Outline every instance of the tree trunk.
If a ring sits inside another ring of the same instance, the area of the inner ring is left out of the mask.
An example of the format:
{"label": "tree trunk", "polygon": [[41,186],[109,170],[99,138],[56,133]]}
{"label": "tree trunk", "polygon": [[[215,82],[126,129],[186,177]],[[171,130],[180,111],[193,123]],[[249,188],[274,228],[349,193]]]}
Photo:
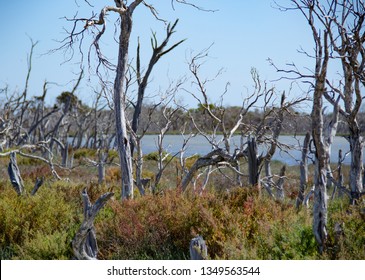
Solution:
{"label": "tree trunk", "polygon": [[284,180],[286,169],[286,165],[284,165],[281,169],[280,174],[279,181],[278,179],[277,186],[277,193],[276,195],[277,199],[282,200],[283,200],[285,196],[284,187]]}
{"label": "tree trunk", "polygon": [[247,149],[248,153],[248,162],[249,178],[249,182],[251,186],[259,186],[260,182],[259,181],[260,170],[259,172],[260,165],[260,161],[257,155],[257,146],[256,139],[253,137],[249,137],[248,141],[248,145]]}
{"label": "tree trunk", "polygon": [[339,193],[339,196],[342,196],[342,193],[341,186],[343,186],[343,182],[342,165],[343,158],[342,155],[342,151],[340,148],[338,158],[338,168],[337,166],[338,173],[338,177],[337,184],[334,184],[334,187],[333,192],[331,198],[331,200],[334,200],[337,189]]}
{"label": "tree trunk", "polygon": [[89,199],[86,189],[83,189],[82,196],[84,204],[84,219],[81,225],[79,230],[76,234],[72,242],[72,245],[75,257],[79,260],[93,260],[97,259],[98,248],[97,246],[96,235],[94,225],[94,220],[96,216],[101,209],[106,203],[113,195],[113,193],[106,193],[98,198],[98,199],[93,206]]}
{"label": "tree trunk", "polygon": [[33,196],[37,193],[38,190],[42,185],[44,181],[44,177],[39,178],[38,176],[36,179],[36,181],[34,187],[31,193],[32,197]]}
{"label": "tree trunk", "polygon": [[16,154],[15,152],[11,152],[10,155],[10,161],[8,167],[8,172],[10,179],[11,182],[14,188],[18,195],[22,195],[24,192],[24,188],[23,181],[20,174],[19,168],[17,164],[16,158]]}
{"label": "tree trunk", "polygon": [[305,189],[307,185],[308,179],[308,155],[310,138],[310,134],[308,131],[304,139],[302,153],[302,158],[300,164],[300,187],[296,202],[296,208],[299,209],[300,205],[302,205],[303,204]]}
{"label": "tree trunk", "polygon": [[102,184],[104,182],[105,178],[105,167],[107,155],[103,152],[101,152],[101,154],[99,156],[99,160],[97,164],[98,172],[98,184]]}
{"label": "tree trunk", "polygon": [[199,169],[209,166],[213,166],[218,164],[218,163],[226,161],[232,163],[232,159],[230,155],[225,153],[226,152],[219,148],[215,150],[214,150],[206,155],[199,158],[193,165],[183,178],[180,187],[184,193],[185,189],[186,190],[188,185],[191,181],[193,177]]}
{"label": "tree trunk", "polygon": [[191,240],[189,250],[190,248],[190,254],[191,260],[206,260],[208,256],[207,252],[207,248],[206,244],[204,240],[201,236],[197,236]]}
{"label": "tree trunk", "polygon": [[363,181],[362,183],[363,177],[362,178],[363,170],[363,162],[362,164],[363,156],[363,148],[362,137],[357,133],[352,133],[349,137],[351,156],[350,183],[349,181],[351,193],[351,204],[355,204],[357,200],[358,200],[363,189]]}
{"label": "tree trunk", "polygon": [[145,195],[145,191],[143,181],[142,175],[143,163],[143,157],[141,143],[140,139],[137,137],[136,136],[135,142],[137,151],[136,166],[136,184],[141,196]]}
{"label": "tree trunk", "polygon": [[[316,174],[315,179],[314,199],[313,212],[313,231],[317,242],[319,246],[319,252],[322,254],[324,250],[327,237],[327,232],[326,228],[327,224],[327,203],[326,182],[327,178],[326,175],[326,171],[323,167],[320,174]],[[316,169],[320,169],[317,166]]]}
{"label": "tree trunk", "polygon": [[274,183],[272,179],[273,176],[272,175],[270,162],[269,160],[265,160],[265,175],[266,177],[264,182],[264,186],[268,193],[271,197],[275,197],[274,196],[272,192],[272,187]]}
{"label": "tree trunk", "polygon": [[114,87],[114,108],[116,124],[116,138],[120,161],[122,180],[122,184],[121,199],[133,199],[133,185],[132,162],[131,152],[127,134],[125,104],[126,100],[124,88],[123,89],[128,60],[128,52],[130,36],[132,29],[132,14],[130,11],[126,11],[121,17],[121,31],[119,40],[119,54]]}

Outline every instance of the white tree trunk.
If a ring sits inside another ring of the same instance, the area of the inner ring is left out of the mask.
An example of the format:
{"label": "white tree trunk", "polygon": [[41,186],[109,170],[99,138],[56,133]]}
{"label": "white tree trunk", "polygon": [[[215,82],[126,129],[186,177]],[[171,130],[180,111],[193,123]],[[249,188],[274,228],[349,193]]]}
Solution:
{"label": "white tree trunk", "polygon": [[128,11],[121,15],[121,31],[119,39],[119,54],[114,89],[114,107],[116,126],[116,138],[120,161],[122,181],[121,199],[133,199],[133,184],[132,163],[132,159],[130,147],[130,143],[128,139],[126,124],[125,102],[126,100],[124,88],[123,89],[128,60],[128,52],[130,35],[132,30],[132,13]]}

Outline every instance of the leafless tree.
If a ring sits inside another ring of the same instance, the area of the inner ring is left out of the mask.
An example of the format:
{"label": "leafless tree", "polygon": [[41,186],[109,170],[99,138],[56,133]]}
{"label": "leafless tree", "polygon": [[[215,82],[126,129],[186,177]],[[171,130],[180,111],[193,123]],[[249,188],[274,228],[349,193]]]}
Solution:
{"label": "leafless tree", "polygon": [[[134,109],[131,127],[134,133],[138,133],[137,131],[139,125],[143,102],[148,81],[154,67],[161,58],[163,56],[171,51],[186,40],[182,40],[176,43],[172,46],[167,49],[166,48],[171,36],[175,32],[175,28],[179,20],[176,20],[173,25],[168,24],[165,38],[161,44],[158,44],[155,32],[153,35],[153,38],[151,39],[153,51],[147,68],[143,76],[141,72],[140,49],[140,45],[138,41],[137,54],[136,71],[138,87],[137,99],[136,102],[132,102],[133,107]],[[132,155],[134,148],[133,141],[131,141],[131,149]]]}
{"label": "leafless tree", "polygon": [[[224,168],[228,168],[234,171],[238,176],[247,176],[240,172],[239,164],[239,160],[244,157],[248,159],[249,173],[248,175],[250,184],[256,186],[260,186],[260,173],[265,163],[269,164],[277,148],[282,146],[278,140],[282,127],[285,114],[289,114],[289,108],[305,100],[307,98],[301,98],[288,102],[284,92],[281,96],[280,106],[275,108],[276,95],[273,88],[268,87],[266,83],[262,82],[257,71],[253,69],[251,74],[255,85],[254,90],[248,97],[244,98],[235,122],[228,128],[225,121],[225,110],[222,104],[224,96],[227,92],[227,87],[221,96],[220,104],[210,104],[207,89],[207,83],[212,80],[207,79],[203,80],[200,76],[201,60],[207,56],[205,51],[194,56],[189,64],[189,68],[194,80],[193,85],[197,87],[189,91],[198,102],[201,114],[205,114],[210,119],[211,135],[202,129],[196,121],[193,115],[189,112],[194,127],[208,142],[212,147],[212,151],[198,159],[184,177],[181,183],[182,190],[185,190],[196,172],[202,168],[212,166],[218,166],[217,170]],[[254,125],[245,123],[245,118],[253,107],[259,106],[259,102],[264,104],[260,106],[262,109],[262,118]],[[232,136],[239,131],[243,137],[248,137],[247,143],[241,143],[240,147],[232,147]],[[259,155],[257,148],[257,143],[261,144],[265,143],[268,147],[265,154]],[[240,181],[236,178],[236,183],[240,186]],[[218,136],[218,132],[222,133],[222,136]],[[210,170],[207,174],[211,174]]]}
{"label": "leafless tree", "polygon": [[[133,13],[138,6],[142,5],[149,9],[154,16],[158,18],[157,10],[147,1],[137,0],[131,1],[115,0],[115,6],[105,6],[98,14],[94,14],[91,18],[76,18],[68,19],[73,23],[73,27],[68,36],[63,42],[61,49],[64,48],[73,50],[74,44],[78,41],[81,50],[86,30],[91,29],[97,30],[92,43],[98,58],[97,71],[100,75],[99,69],[101,65],[107,69],[115,71],[115,77],[113,93],[113,104],[115,116],[116,140],[119,154],[122,177],[122,186],[121,199],[128,199],[133,198],[133,188],[132,157],[130,143],[128,138],[127,127],[126,102],[127,102],[125,86],[126,76],[128,65],[128,59],[130,38],[133,26]],[[115,67],[103,54],[100,47],[100,40],[105,33],[107,26],[107,17],[110,12],[116,13],[119,17],[119,32],[117,65]],[[155,45],[156,60],[163,53],[163,49],[167,44],[159,46]],[[178,3],[186,4],[198,7],[186,1],[174,0]],[[90,51],[89,53],[89,63],[90,61]],[[141,84],[144,82],[140,80]],[[162,46],[162,49],[158,49]]]}
{"label": "leafless tree", "polygon": [[[329,158],[331,145],[337,130],[338,116],[338,100],[334,105],[334,110],[332,119],[326,127],[324,124],[324,96],[327,90],[326,86],[328,67],[331,58],[330,47],[331,46],[330,31],[334,21],[334,15],[331,8],[334,3],[330,1],[323,4],[317,0],[312,1],[302,0],[292,0],[292,8],[284,8],[284,10],[294,9],[300,12],[304,17],[308,23],[313,37],[315,48],[314,47],[315,55],[306,54],[315,60],[314,72],[307,74],[301,73],[295,65],[291,65],[292,68],[288,70],[277,70],[288,75],[290,74],[295,76],[294,78],[302,79],[310,83],[313,94],[313,102],[311,115],[312,125],[312,138],[315,149],[314,194],[313,217],[313,232],[321,253],[324,251],[327,237],[327,182],[329,167]],[[324,24],[327,28],[322,28]]]}
{"label": "leafless tree", "polygon": [[364,46],[365,38],[365,5],[363,1],[337,0],[331,0],[330,5],[329,12],[331,16],[333,25],[329,25],[323,20],[323,24],[330,37],[331,47],[341,62],[343,73],[343,78],[335,85],[332,81],[327,80],[328,85],[332,91],[325,94],[326,99],[334,105],[338,97],[344,102],[344,109],[340,108],[339,111],[347,122],[349,134],[348,139],[350,145],[351,163],[349,183],[351,192],[351,199],[352,203],[359,199],[363,189],[362,175],[363,171],[363,153],[364,141],[361,135],[361,130],[358,117],[363,98],[360,87],[365,85],[365,50]]}
{"label": "leafless tree", "polygon": [[97,260],[98,249],[94,224],[94,220],[99,211],[102,209],[107,202],[114,194],[110,192],[104,194],[100,196],[94,204],[92,204],[87,193],[86,188],[82,192],[82,197],[84,205],[84,219],[81,225],[72,242],[72,246],[76,259],[81,260]]}
{"label": "leafless tree", "polygon": [[311,136],[309,132],[307,132],[304,139],[302,149],[302,155],[300,163],[300,185],[298,194],[296,202],[296,208],[299,209],[300,205],[303,203],[304,199],[304,193],[307,186],[308,180],[308,157],[310,140]]}

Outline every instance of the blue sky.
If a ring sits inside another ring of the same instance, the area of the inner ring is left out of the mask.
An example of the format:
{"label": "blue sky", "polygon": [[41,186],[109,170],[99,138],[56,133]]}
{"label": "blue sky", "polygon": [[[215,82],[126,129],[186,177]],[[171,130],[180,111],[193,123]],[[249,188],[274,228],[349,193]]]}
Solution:
{"label": "blue sky", "polygon": [[[282,12],[273,8],[273,1],[269,0],[250,1],[246,0],[219,1],[215,0],[201,0],[195,1],[198,5],[217,11],[213,13],[198,11],[193,8],[176,4],[174,11],[171,7],[170,0],[151,1],[160,13],[160,17],[170,21],[179,18],[179,23],[173,36],[171,42],[187,39],[182,45],[161,60],[152,75],[152,80],[147,92],[152,95],[164,90],[167,86],[168,80],[175,80],[184,75],[188,75],[187,59],[194,53],[199,52],[212,44],[202,71],[202,78],[212,78],[218,70],[224,68],[223,74],[208,87],[211,102],[216,102],[226,83],[230,83],[229,93],[225,97],[225,105],[241,105],[242,99],[253,88],[250,73],[251,68],[255,67],[263,78],[270,84],[275,84],[278,91],[287,90],[290,84],[286,81],[273,82],[279,76],[266,60],[271,57],[280,66],[293,62],[301,66],[311,66],[310,60],[296,51],[301,47],[311,51],[313,45],[310,31],[303,17],[297,12]],[[0,0],[3,26],[0,30],[0,87],[8,84],[11,90],[23,90],[27,67],[27,57],[30,47],[29,37],[39,42],[35,50],[29,93],[36,95],[40,94],[44,80],[55,83],[50,85],[49,90],[48,102],[52,103],[58,94],[72,87],[70,81],[76,78],[79,68],[77,56],[70,62],[66,63],[62,52],[44,55],[48,51],[61,45],[56,41],[65,38],[64,28],[71,28],[63,17],[73,17],[77,11],[80,17],[89,17],[92,11],[99,12],[103,5],[112,5],[114,1],[88,1],[96,6],[92,9],[82,0],[71,0],[55,1],[39,0],[27,1],[23,0],[13,1]],[[151,50],[149,40],[153,30],[160,39],[165,33],[163,23],[155,20],[143,5],[136,9],[134,20],[134,28],[131,41],[130,60],[134,56],[137,37],[140,37],[144,62],[145,66]],[[91,73],[87,73],[85,80],[78,92],[79,97],[86,103],[92,101],[93,87],[97,87],[98,81]],[[111,60],[117,56],[117,46],[111,36],[104,36],[102,44]],[[180,98],[184,104],[195,107],[197,102],[183,91]],[[110,15],[109,28],[113,28],[114,15]],[[288,4],[290,0],[279,0],[283,5]],[[88,46],[85,45],[83,50],[87,51]]]}

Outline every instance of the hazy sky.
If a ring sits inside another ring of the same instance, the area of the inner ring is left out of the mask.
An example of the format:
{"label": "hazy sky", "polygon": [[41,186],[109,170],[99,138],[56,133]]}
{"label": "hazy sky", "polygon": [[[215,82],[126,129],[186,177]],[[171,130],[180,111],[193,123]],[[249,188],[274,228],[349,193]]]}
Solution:
{"label": "hazy sky", "polygon": [[[151,1],[160,13],[160,17],[169,21],[179,18],[179,23],[170,43],[184,39],[188,39],[175,50],[162,58],[152,75],[152,81],[148,89],[148,94],[155,94],[166,89],[168,80],[175,80],[184,75],[188,75],[187,61],[191,55],[212,45],[201,73],[203,78],[212,78],[219,69],[223,68],[223,74],[208,87],[211,101],[215,102],[224,89],[226,82],[230,83],[229,91],[225,99],[225,105],[241,105],[242,99],[252,88],[253,84],[250,77],[250,68],[255,67],[263,78],[270,84],[275,84],[279,92],[290,87],[287,81],[272,82],[279,76],[266,60],[271,57],[280,66],[293,62],[300,66],[311,66],[310,60],[296,51],[301,47],[311,51],[313,45],[310,31],[303,17],[297,12],[282,12],[274,8],[274,3],[270,0],[229,0],[225,1],[209,0],[196,0],[197,5],[217,11],[213,12],[202,12],[193,8],[176,4],[173,11],[170,0]],[[35,50],[29,92],[38,96],[42,91],[42,85],[45,80],[56,83],[49,87],[48,102],[53,102],[55,97],[64,90],[72,88],[70,81],[76,78],[79,68],[77,55],[71,62],[64,63],[65,58],[62,52],[46,54],[49,50],[59,47],[58,41],[66,36],[63,28],[70,29],[71,25],[62,17],[72,18],[77,12],[79,17],[90,17],[93,10],[98,13],[103,5],[113,5],[114,1],[89,1],[95,7],[90,7],[82,0],[67,0],[59,1],[39,0],[27,1],[23,0],[13,1],[0,0],[0,8],[2,15],[2,27],[0,31],[0,88],[7,84],[13,90],[23,90],[27,67],[27,57],[30,47],[29,37],[39,42]],[[164,23],[157,21],[144,6],[139,6],[135,12],[133,33],[131,41],[130,60],[134,57],[137,37],[140,37],[143,57],[142,64],[146,65],[151,52],[149,40],[153,30],[159,39],[165,35]],[[93,94],[92,87],[97,87],[97,80],[91,73],[86,73],[84,82],[77,95],[85,102],[91,102]],[[104,37],[101,44],[110,58],[114,60],[117,56],[117,46],[111,33]],[[197,102],[186,92],[181,92],[181,101],[195,107]],[[108,28],[113,31],[115,18],[111,13]],[[285,5],[289,5],[290,0],[278,0]],[[89,46],[85,45],[83,50],[87,52]]]}

